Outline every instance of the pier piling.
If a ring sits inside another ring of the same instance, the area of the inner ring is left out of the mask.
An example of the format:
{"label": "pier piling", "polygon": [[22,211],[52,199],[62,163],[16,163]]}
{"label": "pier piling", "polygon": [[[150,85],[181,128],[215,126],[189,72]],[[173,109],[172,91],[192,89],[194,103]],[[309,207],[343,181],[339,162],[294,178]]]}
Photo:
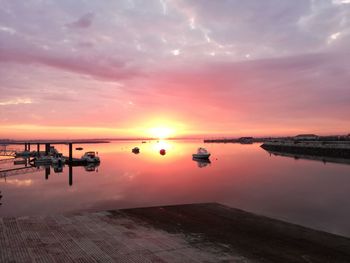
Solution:
{"label": "pier piling", "polygon": [[69,165],[69,186],[72,186],[73,182],[73,170],[72,165]]}
{"label": "pier piling", "polygon": [[50,173],[50,167],[51,166],[45,168],[45,179],[48,180]]}
{"label": "pier piling", "polygon": [[50,145],[51,144],[47,143],[45,145],[45,155],[47,156],[49,153],[50,149]]}
{"label": "pier piling", "polygon": [[72,143],[69,143],[69,163],[72,163],[72,154],[73,150]]}

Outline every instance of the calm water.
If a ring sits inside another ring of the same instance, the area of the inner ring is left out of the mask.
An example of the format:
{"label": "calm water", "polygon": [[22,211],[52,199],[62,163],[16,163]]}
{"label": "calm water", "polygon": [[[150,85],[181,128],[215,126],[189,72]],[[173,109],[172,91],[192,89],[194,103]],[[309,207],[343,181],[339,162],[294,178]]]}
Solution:
{"label": "calm water", "polygon": [[[69,169],[66,165],[61,172],[55,172],[52,168],[48,176],[44,168],[24,174],[14,175],[0,179],[0,189],[2,193],[0,216],[15,216],[123,208],[202,202],[219,202],[233,207],[310,227],[344,235],[350,236],[350,165],[326,163],[275,156],[271,156],[256,144],[251,145],[229,144],[206,144],[205,146],[212,154],[210,164],[194,162],[190,156],[198,147],[204,145],[199,141],[178,141],[150,142],[143,144],[136,142],[114,142],[109,144],[83,145],[83,152],[75,151],[75,156],[80,157],[85,150],[97,150],[102,161],[100,167],[73,167],[72,185],[69,184]],[[137,146],[141,149],[138,155],[131,153],[133,146]],[[67,152],[67,146],[56,146],[62,152]],[[161,147],[167,150],[164,156],[158,154]],[[2,163],[0,172],[10,165]]]}

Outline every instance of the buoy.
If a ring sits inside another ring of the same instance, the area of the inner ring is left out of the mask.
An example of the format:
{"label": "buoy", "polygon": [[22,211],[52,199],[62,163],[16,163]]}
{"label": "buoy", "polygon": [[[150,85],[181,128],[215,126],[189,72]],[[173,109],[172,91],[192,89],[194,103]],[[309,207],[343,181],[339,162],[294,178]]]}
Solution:
{"label": "buoy", "polygon": [[161,149],[160,152],[161,155],[165,155],[166,154],[166,150],[165,149]]}

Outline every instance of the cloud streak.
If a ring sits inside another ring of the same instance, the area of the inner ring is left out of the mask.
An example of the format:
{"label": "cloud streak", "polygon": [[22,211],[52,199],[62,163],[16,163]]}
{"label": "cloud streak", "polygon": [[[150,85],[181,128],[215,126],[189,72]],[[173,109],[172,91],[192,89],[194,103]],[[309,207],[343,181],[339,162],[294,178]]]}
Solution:
{"label": "cloud streak", "polygon": [[0,106],[16,105],[23,104],[31,104],[33,103],[31,99],[29,98],[19,98],[17,99],[10,100],[4,101],[0,101]]}
{"label": "cloud streak", "polygon": [[[6,0],[0,8],[0,107],[0,125],[30,125],[34,123],[43,126],[78,126],[85,127],[86,123],[102,130],[127,129],[134,127],[136,123],[145,123],[157,119],[188,123],[189,130],[206,133],[219,132],[228,135],[246,131],[287,133],[296,130],[315,132],[335,133],[350,125],[347,114],[350,110],[349,72],[350,20],[350,6],[344,1],[282,1],[278,0],[258,1],[192,1],[172,0],[99,2],[78,0],[73,2],[59,1],[27,1],[23,3]],[[53,114],[59,113],[70,118],[54,120],[48,115],[43,116],[39,108],[19,100],[30,98]],[[205,112],[193,109],[205,107]],[[23,116],[29,110],[31,115]]]}

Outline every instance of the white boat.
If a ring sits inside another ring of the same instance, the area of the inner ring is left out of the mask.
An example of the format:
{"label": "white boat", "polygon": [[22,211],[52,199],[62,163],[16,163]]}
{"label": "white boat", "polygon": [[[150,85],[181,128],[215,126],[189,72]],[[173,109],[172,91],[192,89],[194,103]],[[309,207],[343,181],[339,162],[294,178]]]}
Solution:
{"label": "white boat", "polygon": [[100,158],[94,153],[96,152],[86,152],[81,158],[82,160],[87,162],[90,163],[96,163],[100,162]]}
{"label": "white boat", "polygon": [[204,148],[200,147],[199,149],[198,147],[197,153],[193,154],[192,155],[193,158],[198,159],[207,159],[209,158],[211,154]]}

